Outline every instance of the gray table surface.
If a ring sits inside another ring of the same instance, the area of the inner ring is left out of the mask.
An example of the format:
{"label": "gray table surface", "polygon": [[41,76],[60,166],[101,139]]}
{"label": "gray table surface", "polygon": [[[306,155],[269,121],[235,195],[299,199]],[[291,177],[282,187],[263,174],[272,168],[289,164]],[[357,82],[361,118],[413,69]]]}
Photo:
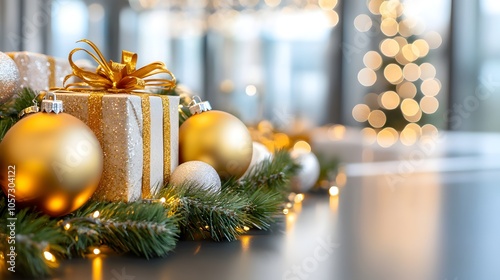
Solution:
{"label": "gray table surface", "polygon": [[[223,280],[228,279],[283,280],[330,280],[334,279],[351,280],[479,280],[500,279],[500,173],[500,169],[476,170],[472,169],[453,172],[437,172],[368,175],[348,177],[338,197],[330,197],[326,194],[308,194],[302,204],[299,205],[269,232],[252,232],[235,242],[181,241],[173,253],[162,259],[145,260],[131,256],[104,255],[64,262],[54,279],[61,280],[91,279],[95,280],[184,279]],[[480,162],[479,158],[468,163],[472,167]]]}

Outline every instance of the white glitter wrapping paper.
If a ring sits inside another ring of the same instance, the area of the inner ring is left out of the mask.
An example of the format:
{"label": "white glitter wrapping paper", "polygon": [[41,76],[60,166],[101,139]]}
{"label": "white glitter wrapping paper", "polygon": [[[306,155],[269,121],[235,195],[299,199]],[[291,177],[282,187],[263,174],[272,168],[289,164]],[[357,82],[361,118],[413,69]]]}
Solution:
{"label": "white glitter wrapping paper", "polygon": [[[102,100],[103,139],[104,163],[104,170],[99,187],[94,195],[94,198],[107,201],[133,201],[143,198],[142,191],[143,157],[143,140],[142,136],[143,118],[140,96],[125,94],[105,94]],[[164,155],[163,148],[163,110],[161,97],[156,96],[150,96],[151,122],[150,163],[150,189],[152,194],[157,193],[164,184],[163,179]],[[80,119],[88,124],[88,93],[56,93],[58,99],[62,100],[64,104],[64,111]],[[178,113],[179,97],[169,95],[170,117],[170,173],[178,166]]]}
{"label": "white glitter wrapping paper", "polygon": [[7,53],[15,62],[19,70],[21,78],[21,87],[28,87],[34,90],[47,90],[51,87],[62,87],[64,78],[67,75],[73,72],[67,59],[54,58],[46,55],[28,52],[12,52]]}

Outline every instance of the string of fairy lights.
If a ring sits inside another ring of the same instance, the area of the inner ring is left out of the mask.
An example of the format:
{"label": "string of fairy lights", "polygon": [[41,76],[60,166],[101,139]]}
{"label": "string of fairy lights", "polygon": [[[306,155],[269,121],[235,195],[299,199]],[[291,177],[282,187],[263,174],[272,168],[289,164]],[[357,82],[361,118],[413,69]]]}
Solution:
{"label": "string of fairy lights", "polygon": [[441,35],[434,31],[426,31],[425,23],[416,16],[411,14],[411,9],[405,9],[405,3],[398,0],[369,0],[367,5],[371,15],[361,14],[354,19],[354,26],[360,32],[371,32],[368,34],[378,34],[372,30],[380,31],[383,37],[380,41],[377,49],[367,51],[363,57],[364,68],[359,71],[357,77],[360,84],[371,89],[379,89],[382,84],[383,90],[366,94],[364,102],[356,105],[352,111],[352,116],[357,121],[368,125],[362,130],[366,140],[372,143],[376,142],[383,147],[389,147],[399,142],[408,146],[415,144],[422,135],[437,133],[438,129],[429,120],[428,116],[436,113],[439,108],[439,101],[437,97],[442,88],[440,80],[436,78],[436,68],[432,63],[426,62],[426,58],[431,50],[439,48],[442,43]]}

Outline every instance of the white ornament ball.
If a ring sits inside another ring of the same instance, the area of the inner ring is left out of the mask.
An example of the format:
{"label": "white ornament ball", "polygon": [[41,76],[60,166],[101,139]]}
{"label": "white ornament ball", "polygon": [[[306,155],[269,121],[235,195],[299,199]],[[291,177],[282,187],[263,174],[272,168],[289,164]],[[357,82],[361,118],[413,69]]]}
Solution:
{"label": "white ornament ball", "polygon": [[20,88],[20,74],[18,69],[15,63],[9,56],[4,53],[0,52],[0,103],[4,103],[14,96],[14,95]]}
{"label": "white ornament ball", "polygon": [[248,168],[242,177],[243,178],[247,176],[250,172],[253,167],[259,164],[263,161],[269,158],[273,158],[271,153],[267,148],[267,147],[262,144],[258,142],[253,142],[253,149],[252,158],[250,164]]}
{"label": "white ornament ball", "polygon": [[292,191],[299,193],[303,193],[308,191],[314,186],[318,179],[320,174],[320,164],[318,159],[314,153],[304,150],[299,149],[291,151],[291,156],[301,167],[296,176],[291,179]]}
{"label": "white ornament ball", "polygon": [[182,164],[177,167],[172,174],[170,180],[170,184],[174,186],[180,186],[188,182],[196,185],[203,189],[212,191],[216,192],[220,191],[221,187],[221,181],[219,176],[215,169],[210,165],[204,162],[200,161],[190,161]]}

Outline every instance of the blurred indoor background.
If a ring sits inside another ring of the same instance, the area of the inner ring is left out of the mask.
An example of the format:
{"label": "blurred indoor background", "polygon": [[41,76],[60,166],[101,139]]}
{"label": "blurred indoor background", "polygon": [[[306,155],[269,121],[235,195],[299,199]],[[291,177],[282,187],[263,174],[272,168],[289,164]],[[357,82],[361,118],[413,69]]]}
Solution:
{"label": "blurred indoor background", "polygon": [[158,60],[164,61],[180,82],[194,92],[210,100],[214,107],[232,112],[251,125],[267,118],[280,129],[304,129],[330,124],[337,124],[362,128],[365,135],[383,135],[380,145],[389,146],[397,142],[407,145],[414,144],[419,135],[439,130],[500,131],[500,110],[496,109],[500,102],[500,40],[497,33],[500,28],[500,2],[496,0],[349,0],[109,0],[0,0],[0,51],[24,50],[66,57],[78,39],[88,38],[97,44],[108,58],[118,61],[122,48],[139,53],[139,65]]}

